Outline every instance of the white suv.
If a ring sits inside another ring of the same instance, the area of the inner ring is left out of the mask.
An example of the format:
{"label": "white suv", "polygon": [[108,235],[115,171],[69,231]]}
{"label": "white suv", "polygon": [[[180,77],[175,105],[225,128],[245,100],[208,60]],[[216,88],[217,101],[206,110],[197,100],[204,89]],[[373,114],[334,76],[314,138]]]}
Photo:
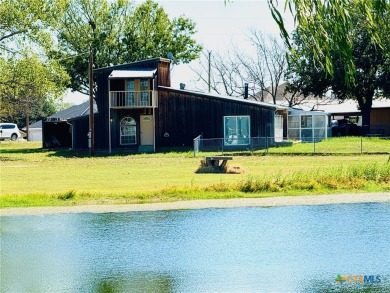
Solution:
{"label": "white suv", "polygon": [[21,137],[22,137],[22,135],[16,124],[12,123],[0,123],[0,140],[10,139],[11,140],[15,140]]}

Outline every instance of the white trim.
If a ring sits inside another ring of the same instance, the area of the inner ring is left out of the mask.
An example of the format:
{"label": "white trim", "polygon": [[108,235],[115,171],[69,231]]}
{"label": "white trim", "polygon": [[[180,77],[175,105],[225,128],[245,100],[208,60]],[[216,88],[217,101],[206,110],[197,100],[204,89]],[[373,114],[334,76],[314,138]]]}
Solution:
{"label": "white trim", "polygon": [[[227,146],[239,146],[250,145],[251,131],[251,119],[250,115],[231,115],[229,116],[223,116],[223,120],[224,130],[223,128],[224,136],[224,145]],[[238,118],[248,118],[248,143],[243,143],[227,144],[226,141],[226,119],[224,118],[236,118],[236,131],[238,128]]]}
{"label": "white trim", "polygon": [[109,79],[114,79],[119,78],[117,79],[123,78],[127,78],[132,79],[132,78],[136,79],[141,78],[153,78],[156,73],[156,69],[152,70],[146,70],[142,71],[138,70],[139,71],[133,70],[113,70],[109,76]]}
{"label": "white trim", "polygon": [[155,109],[154,106],[152,110],[153,118],[153,149],[155,153],[156,151],[156,133],[155,129],[156,131],[155,122]]}

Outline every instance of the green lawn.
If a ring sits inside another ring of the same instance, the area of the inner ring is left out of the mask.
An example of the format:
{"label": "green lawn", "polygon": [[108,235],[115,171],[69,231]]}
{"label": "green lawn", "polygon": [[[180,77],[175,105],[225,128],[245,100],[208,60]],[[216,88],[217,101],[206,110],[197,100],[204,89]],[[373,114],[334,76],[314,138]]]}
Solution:
{"label": "green lawn", "polygon": [[2,207],[116,203],[166,201],[205,198],[254,197],[264,196],[313,194],[356,191],[390,191],[390,163],[387,163],[389,155],[380,154],[372,155],[303,156],[297,155],[271,155],[235,156],[229,165],[238,166],[246,171],[244,174],[198,174],[194,172],[199,165],[201,157],[194,158],[192,152],[178,152],[147,154],[119,155],[107,156],[99,153],[91,159],[87,154],[69,150],[42,150],[40,144],[29,142],[0,142],[1,182],[1,190],[0,203]]}
{"label": "green lawn", "polygon": [[290,147],[286,147],[270,148],[269,151],[271,153],[305,153],[328,154],[355,154],[368,153],[366,154],[375,153],[382,154],[386,153],[390,153],[390,138],[385,139],[376,137],[337,137],[333,138],[325,139],[319,142],[313,143],[306,143],[308,142],[300,143],[296,143]]}

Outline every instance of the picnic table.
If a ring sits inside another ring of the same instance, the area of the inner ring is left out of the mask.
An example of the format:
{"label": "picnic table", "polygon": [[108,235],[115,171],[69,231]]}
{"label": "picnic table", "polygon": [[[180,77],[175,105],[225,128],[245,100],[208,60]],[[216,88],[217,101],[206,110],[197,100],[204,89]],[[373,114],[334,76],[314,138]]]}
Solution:
{"label": "picnic table", "polygon": [[[206,158],[205,156],[206,166],[211,166],[218,170],[222,170],[226,165],[228,160],[232,160],[234,158],[231,156],[207,156]],[[221,165],[220,163],[219,165],[219,161],[222,161]]]}

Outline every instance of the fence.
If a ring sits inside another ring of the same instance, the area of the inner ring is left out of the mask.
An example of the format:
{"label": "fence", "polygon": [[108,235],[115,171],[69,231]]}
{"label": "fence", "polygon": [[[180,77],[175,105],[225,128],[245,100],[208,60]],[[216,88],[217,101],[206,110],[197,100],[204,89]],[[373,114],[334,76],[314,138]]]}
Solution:
{"label": "fence", "polygon": [[222,138],[205,139],[199,136],[194,139],[194,156],[197,156],[199,152],[209,152],[230,153],[235,152],[250,153],[257,152],[255,153],[296,154],[361,154],[365,153],[370,154],[390,154],[390,137],[376,137],[372,136],[348,137],[341,137],[324,139],[322,138],[314,138],[310,141],[301,141],[291,140],[275,141],[275,137],[254,137],[249,139],[249,144],[243,145],[232,145]]}

